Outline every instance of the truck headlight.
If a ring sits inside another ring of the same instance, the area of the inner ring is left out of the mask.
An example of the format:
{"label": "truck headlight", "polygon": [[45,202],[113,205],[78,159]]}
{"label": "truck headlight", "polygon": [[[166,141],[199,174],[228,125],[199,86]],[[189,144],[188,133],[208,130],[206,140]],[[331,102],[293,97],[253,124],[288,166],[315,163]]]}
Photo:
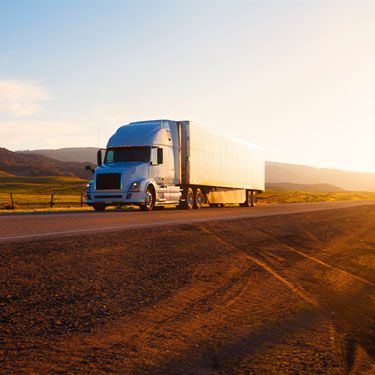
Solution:
{"label": "truck headlight", "polygon": [[139,192],[141,187],[141,182],[133,182],[131,185],[130,189],[129,190],[133,192]]}

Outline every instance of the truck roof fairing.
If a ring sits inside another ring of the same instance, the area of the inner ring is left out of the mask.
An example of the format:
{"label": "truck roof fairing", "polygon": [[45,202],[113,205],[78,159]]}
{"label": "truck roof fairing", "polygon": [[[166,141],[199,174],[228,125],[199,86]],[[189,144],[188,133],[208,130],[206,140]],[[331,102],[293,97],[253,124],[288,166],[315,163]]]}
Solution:
{"label": "truck roof fairing", "polygon": [[169,145],[170,141],[167,132],[170,128],[169,124],[170,120],[154,120],[150,121],[134,122],[120,127],[116,132],[109,140],[107,144],[107,148],[131,146],[152,145]]}

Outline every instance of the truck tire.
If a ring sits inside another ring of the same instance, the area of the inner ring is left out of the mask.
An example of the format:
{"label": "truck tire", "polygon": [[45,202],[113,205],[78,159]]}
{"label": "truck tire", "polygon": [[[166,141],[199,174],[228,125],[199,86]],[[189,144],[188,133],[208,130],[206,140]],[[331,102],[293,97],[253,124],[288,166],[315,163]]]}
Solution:
{"label": "truck tire", "polygon": [[93,206],[94,210],[97,211],[105,211],[106,207],[107,206],[103,203],[94,203]]}
{"label": "truck tire", "polygon": [[183,200],[178,206],[179,209],[187,209],[189,210],[193,208],[194,202],[194,193],[192,188],[191,187],[187,187],[183,189]]}
{"label": "truck tire", "polygon": [[196,188],[194,191],[194,199],[193,208],[196,209],[200,209],[202,205],[203,201],[203,194],[200,188]]}
{"label": "truck tire", "polygon": [[243,207],[252,207],[256,205],[256,195],[254,191],[248,190],[246,192],[246,197],[245,202],[240,205]]}
{"label": "truck tire", "polygon": [[251,205],[251,207],[253,207],[257,205],[257,196],[255,191],[253,191]]}
{"label": "truck tire", "polygon": [[251,192],[250,190],[246,190],[246,194],[245,201],[241,204],[240,205],[240,206],[245,207],[251,207],[251,203],[252,199]]}
{"label": "truck tire", "polygon": [[144,203],[140,205],[141,210],[144,211],[152,211],[154,207],[155,203],[155,193],[154,189],[150,186],[148,186],[146,190]]}

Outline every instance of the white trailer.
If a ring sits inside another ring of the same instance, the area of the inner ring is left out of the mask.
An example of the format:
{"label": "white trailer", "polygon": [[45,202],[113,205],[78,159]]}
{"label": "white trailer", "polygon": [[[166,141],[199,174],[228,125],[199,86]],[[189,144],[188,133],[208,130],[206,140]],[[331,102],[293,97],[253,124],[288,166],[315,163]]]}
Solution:
{"label": "white trailer", "polygon": [[152,210],[154,206],[174,204],[187,209],[200,208],[202,204],[219,205],[237,203],[243,206],[253,206],[255,202],[255,194],[264,190],[265,172],[263,149],[250,143],[236,139],[187,121],[155,120],[131,123],[120,127],[108,142],[103,162],[101,149],[98,153],[98,166],[94,173],[94,179],[87,185],[86,203],[93,206],[95,210],[103,210],[110,205],[138,205],[145,210]]}

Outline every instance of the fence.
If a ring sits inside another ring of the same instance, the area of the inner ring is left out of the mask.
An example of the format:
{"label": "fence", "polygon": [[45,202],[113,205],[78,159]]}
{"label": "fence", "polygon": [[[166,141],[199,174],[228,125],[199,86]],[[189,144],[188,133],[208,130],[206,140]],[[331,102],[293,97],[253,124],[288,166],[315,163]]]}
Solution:
{"label": "fence", "polygon": [[32,209],[64,208],[75,207],[83,207],[85,204],[85,196],[83,192],[80,194],[57,194],[53,193],[49,194],[36,194],[14,193],[0,193],[0,210]]}

